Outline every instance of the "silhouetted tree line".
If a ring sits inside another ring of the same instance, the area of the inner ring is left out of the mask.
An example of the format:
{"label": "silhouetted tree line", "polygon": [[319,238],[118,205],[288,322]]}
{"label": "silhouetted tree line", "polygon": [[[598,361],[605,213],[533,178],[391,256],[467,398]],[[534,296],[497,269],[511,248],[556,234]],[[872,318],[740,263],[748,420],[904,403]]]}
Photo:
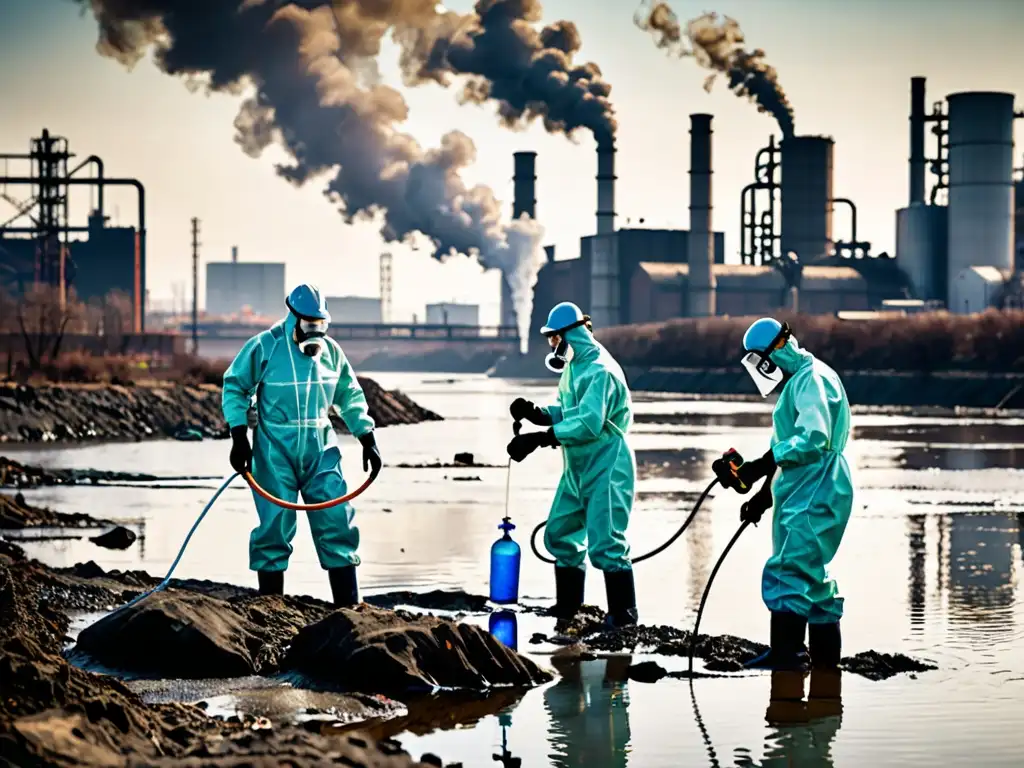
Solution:
{"label": "silhouetted tree line", "polygon": [[[1024,310],[992,310],[971,316],[931,313],[870,320],[842,320],[833,316],[807,315],[779,315],[777,319],[789,321],[800,344],[838,370],[889,370],[911,372],[951,371],[1024,372]],[[598,330],[598,337],[621,363],[628,366],[694,368],[737,368],[742,354],[742,336],[754,317],[679,318],[668,322]]]}

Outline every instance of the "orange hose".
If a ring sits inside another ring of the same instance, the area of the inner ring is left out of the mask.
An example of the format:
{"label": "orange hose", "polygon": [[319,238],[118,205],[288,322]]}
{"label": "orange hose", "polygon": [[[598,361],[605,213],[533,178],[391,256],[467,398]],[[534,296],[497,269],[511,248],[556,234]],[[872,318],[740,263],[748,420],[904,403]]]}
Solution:
{"label": "orange hose", "polygon": [[376,474],[370,474],[360,487],[345,495],[328,501],[311,504],[302,504],[285,501],[274,496],[260,486],[255,480],[251,473],[247,471],[242,476],[254,492],[269,502],[286,509],[296,511],[317,511],[333,507],[354,499],[365,491],[376,479]]}

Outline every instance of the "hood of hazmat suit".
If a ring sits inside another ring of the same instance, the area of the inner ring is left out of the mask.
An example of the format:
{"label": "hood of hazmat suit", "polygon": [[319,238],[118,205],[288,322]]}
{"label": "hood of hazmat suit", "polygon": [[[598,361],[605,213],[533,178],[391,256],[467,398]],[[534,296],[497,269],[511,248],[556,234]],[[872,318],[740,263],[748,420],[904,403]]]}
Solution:
{"label": "hood of hazmat suit", "polygon": [[[296,503],[300,492],[305,503],[318,503],[340,497],[349,491],[342,473],[340,447],[327,413],[335,408],[354,437],[361,437],[375,428],[355,372],[338,344],[329,337],[320,338],[322,349],[315,357],[303,354],[294,338],[298,319],[291,311],[284,320],[247,341],[224,375],[223,412],[229,427],[244,425],[252,397],[256,398],[258,422],[253,438],[252,473],[258,484],[278,499]],[[295,512],[280,508],[254,494],[260,523],[250,537],[250,569],[258,571],[277,571],[286,569],[296,529]],[[309,513],[308,518],[321,566],[327,570],[358,564],[359,531],[353,524],[354,510],[348,503]]]}
{"label": "hood of hazmat suit", "polygon": [[636,468],[635,456],[625,437],[632,424],[632,403],[625,376],[620,366],[584,325],[565,331],[563,337],[572,348],[572,356],[560,375],[557,405],[544,409],[552,419],[554,435],[563,448],[564,468],[546,527],[545,544],[560,567],[581,568],[588,550],[592,564],[601,571],[610,572],[630,569],[629,548],[625,535],[634,499]]}
{"label": "hood of hazmat suit", "polygon": [[773,552],[763,571],[762,592],[765,604],[771,612],[791,612],[807,618],[810,624],[838,622],[843,613],[843,600],[834,581],[829,576],[826,568],[835,556],[853,509],[853,489],[849,465],[843,454],[850,435],[850,407],[844,387],[836,371],[800,347],[795,337],[790,336],[781,348],[770,352],[770,358],[786,375],[773,412],[772,452],[778,467],[772,486],[774,501],[773,532]]}

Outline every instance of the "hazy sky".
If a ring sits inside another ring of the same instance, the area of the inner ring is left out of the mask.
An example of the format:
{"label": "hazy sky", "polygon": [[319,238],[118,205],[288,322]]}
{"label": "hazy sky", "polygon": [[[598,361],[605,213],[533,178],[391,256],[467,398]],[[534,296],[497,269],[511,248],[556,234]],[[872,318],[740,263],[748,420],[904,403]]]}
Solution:
{"label": "hazy sky", "polygon": [[[189,92],[180,81],[160,73],[147,59],[131,73],[95,52],[96,23],[66,0],[0,0],[0,151],[20,153],[44,126],[69,139],[73,153],[103,157],[108,175],[137,177],[147,186],[148,285],[153,301],[166,299],[190,281],[190,218],[201,218],[202,260],[226,260],[235,244],[244,260],[287,262],[288,282],[317,281],[329,295],[377,295],[379,242],[372,225],[345,226],[315,182],[298,191],[274,174],[274,153],[250,160],[233,141],[237,97]],[[797,132],[835,137],[835,193],[858,203],[860,238],[873,241],[875,251],[894,250],[895,209],[906,204],[909,80],[914,74],[928,77],[928,104],[952,92],[974,89],[1024,93],[1024,2],[1009,0],[733,0],[715,4],[676,1],[671,5],[683,20],[711,9],[738,19],[750,46],[765,49],[794,108]],[[619,122],[617,208],[619,227],[644,216],[649,227],[688,227],[688,114],[701,111],[714,114],[714,228],[726,232],[727,261],[736,261],[739,244],[739,191],[752,180],[753,156],[776,129],[774,121],[718,83],[709,96],[701,87],[707,74],[690,60],[670,59],[631,21],[638,4],[629,0],[547,0],[544,20],[572,19],[583,38],[582,60],[597,61],[611,85]],[[446,131],[457,127],[475,140],[479,157],[466,180],[490,185],[510,210],[513,151],[538,151],[538,216],[561,258],[578,253],[578,237],[594,232],[596,163],[592,138],[582,132],[574,143],[536,127],[518,134],[499,127],[492,106],[459,107],[453,90],[427,86],[405,92],[411,115],[404,128],[428,147]],[[422,253],[391,247],[395,255],[394,302],[398,320],[409,318],[429,301],[464,300],[482,304],[482,322],[497,319],[497,280],[463,258],[441,266]],[[124,225],[135,225],[135,202],[130,192],[108,191],[108,209]],[[381,61],[386,82],[399,85],[393,49]],[[835,236],[848,237],[847,213],[836,211]],[[89,194],[80,190],[72,214],[84,218]],[[469,0],[449,1],[452,10],[467,11]],[[0,202],[0,219],[10,210]],[[25,198],[27,190],[7,190]]]}

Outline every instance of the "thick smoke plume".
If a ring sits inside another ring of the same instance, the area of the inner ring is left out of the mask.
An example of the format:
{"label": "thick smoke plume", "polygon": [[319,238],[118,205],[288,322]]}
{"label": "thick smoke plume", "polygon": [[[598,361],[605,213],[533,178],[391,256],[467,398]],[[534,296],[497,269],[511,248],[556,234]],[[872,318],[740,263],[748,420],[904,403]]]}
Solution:
{"label": "thick smoke plume", "polygon": [[581,38],[575,23],[559,20],[538,30],[534,25],[541,21],[542,11],[540,0],[476,0],[473,13],[463,16],[448,14],[416,32],[395,35],[403,47],[402,67],[406,84],[413,86],[429,80],[449,87],[453,75],[469,76],[469,81],[463,81],[459,99],[464,103],[497,102],[500,119],[508,127],[519,128],[539,118],[548,132],[571,135],[580,128],[590,131],[602,147],[613,143],[617,125],[610,97],[611,88],[595,63],[575,64],[573,59],[581,46]]}
{"label": "thick smoke plume", "polygon": [[543,230],[529,218],[503,224],[499,204],[489,187],[466,187],[459,172],[476,159],[473,141],[457,130],[444,135],[438,148],[426,150],[397,127],[409,114],[401,93],[375,82],[375,62],[384,36],[390,28],[405,47],[404,62],[411,62],[417,51],[434,49],[440,29],[472,27],[472,19],[435,9],[435,0],[340,0],[332,4],[324,0],[187,0],[73,0],[91,11],[99,25],[98,51],[131,68],[152,48],[160,69],[214,91],[240,92],[251,85],[256,93],[244,101],[235,122],[237,143],[254,158],[274,142],[286,148],[291,162],[277,166],[279,174],[298,186],[326,175],[326,197],[338,203],[347,222],[381,214],[383,238],[401,242],[417,231],[431,239],[438,259],[455,252],[477,256],[485,268],[499,268],[511,285],[522,339],[528,335],[533,286],[544,257],[540,244]]}
{"label": "thick smoke plume", "polygon": [[777,120],[784,137],[793,136],[795,131],[793,110],[779,82],[776,70],[765,61],[765,52],[759,48],[749,52],[743,48],[745,37],[737,21],[727,16],[719,21],[716,13],[707,13],[688,22],[684,33],[677,16],[665,2],[658,2],[650,7],[642,7],[635,17],[637,26],[652,33],[657,46],[679,56],[693,56],[699,65],[714,72],[705,82],[704,89],[709,92],[718,74],[726,75],[731,90],[739,95],[748,97],[757,104],[759,111],[769,113]]}

